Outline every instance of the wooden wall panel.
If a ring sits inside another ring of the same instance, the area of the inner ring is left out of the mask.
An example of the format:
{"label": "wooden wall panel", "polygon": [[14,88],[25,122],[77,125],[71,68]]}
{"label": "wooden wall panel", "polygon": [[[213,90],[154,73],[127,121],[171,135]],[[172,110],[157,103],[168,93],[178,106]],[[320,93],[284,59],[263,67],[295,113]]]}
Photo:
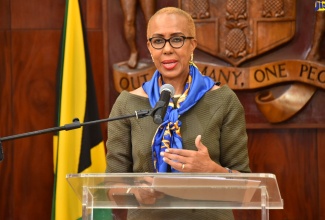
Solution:
{"label": "wooden wall panel", "polygon": [[284,200],[284,210],[275,210],[270,212],[271,219],[295,219],[299,216],[302,219],[318,219],[317,209],[318,205],[318,191],[317,182],[318,178],[317,169],[318,165],[317,158],[317,129],[284,129],[270,130],[267,129],[263,130],[248,130],[249,140],[249,147],[250,165],[252,172],[261,173],[272,173],[276,175],[282,197]]}
{"label": "wooden wall panel", "polygon": [[10,5],[10,0],[3,0],[1,1],[0,2],[0,29],[9,29],[10,25],[10,10],[8,10]]}
{"label": "wooden wall panel", "polygon": [[61,29],[63,24],[64,16],[65,4],[66,0],[41,0],[43,1],[37,0],[31,0],[27,1],[23,0],[11,0],[11,7],[10,5],[11,13],[11,25],[12,29]]}
{"label": "wooden wall panel", "polygon": [[[317,169],[318,165],[317,154],[317,129],[266,129],[258,130],[248,130],[248,143],[249,149],[250,165],[252,172],[259,173],[272,173],[276,175],[281,195],[284,202],[284,210],[270,210],[270,219],[278,220],[297,219],[322,219],[318,213],[319,204],[318,177]],[[257,210],[234,210],[236,220],[243,220],[260,219],[261,215],[261,211]]]}
{"label": "wooden wall panel", "polygon": [[[11,119],[10,115],[5,114],[10,113],[11,107],[11,101],[10,97],[11,89],[11,74],[10,76],[11,68],[11,63],[10,59],[11,55],[11,45],[10,32],[6,31],[0,31],[0,40],[1,44],[0,49],[0,96],[1,106],[0,110],[1,116],[0,114],[2,125],[10,124],[10,119]],[[0,129],[1,136],[5,134],[4,130],[8,130],[5,125],[4,127],[3,125]]]}
{"label": "wooden wall panel", "polygon": [[101,0],[93,0],[91,1],[83,0],[81,1],[80,1],[82,5],[86,5],[86,11],[82,14],[86,15],[85,20],[86,21],[85,24],[88,30],[93,29],[102,30],[103,26],[103,11],[102,9],[103,5],[103,1]]}
{"label": "wooden wall panel", "polygon": [[[0,120],[1,124],[0,131],[0,137],[7,136],[12,134],[13,127],[12,118],[12,101],[11,96],[12,86],[11,67],[11,63],[10,59],[11,55],[11,47],[10,32],[1,30],[0,33],[0,99]],[[10,198],[11,198],[13,190],[12,188],[13,178],[12,171],[13,173],[13,147],[12,143],[8,142],[4,142],[2,143],[4,155],[4,160],[0,164],[0,191],[1,195],[0,198],[0,219],[6,219],[7,215],[8,217],[12,211],[13,203]]]}
{"label": "wooden wall panel", "polygon": [[[59,55],[60,35],[60,31],[12,31],[12,57],[13,67],[12,71],[13,79],[13,94],[14,134],[38,130],[48,128],[55,126],[55,100],[57,59]],[[14,154],[13,175],[14,179],[13,186],[14,190],[13,197],[14,206],[13,219],[23,219],[27,216],[32,216],[36,219],[49,219],[51,214],[51,207],[53,183],[53,151],[52,138],[53,134],[45,134],[21,139],[14,141]]]}
{"label": "wooden wall panel", "polygon": [[318,209],[319,215],[319,219],[325,219],[325,208],[324,210],[325,204],[325,129],[318,129],[317,134],[317,143],[318,149],[317,147],[318,152],[317,159],[318,165],[317,170],[313,171],[318,173],[318,182],[319,200],[319,204]]}

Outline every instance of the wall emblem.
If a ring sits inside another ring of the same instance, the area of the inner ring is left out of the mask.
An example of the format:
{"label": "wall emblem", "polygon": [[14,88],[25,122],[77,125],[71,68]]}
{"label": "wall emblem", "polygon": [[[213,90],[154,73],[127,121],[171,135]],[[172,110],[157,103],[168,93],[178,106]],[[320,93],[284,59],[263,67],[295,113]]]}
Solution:
{"label": "wall emblem", "polygon": [[202,0],[198,1],[188,0],[182,0],[180,4],[182,8],[190,13],[195,20],[197,32],[198,48],[210,54],[226,61],[234,66],[238,66],[245,61],[255,57],[286,43],[292,39],[295,33],[296,21],[296,4],[295,0],[264,0],[260,1],[252,0],[234,0],[214,1]]}
{"label": "wall emblem", "polygon": [[[259,90],[255,97],[255,102],[258,108],[270,123],[277,123],[285,121],[298,113],[308,102],[318,88],[325,89],[325,63],[320,54],[322,41],[325,37],[325,14],[322,10],[324,5],[322,0],[315,2],[315,9],[310,5],[315,14],[315,20],[308,32],[311,36],[310,50],[303,54],[301,59],[289,59],[272,57],[272,61],[247,65],[247,63],[255,63],[253,60],[263,56],[268,57],[267,52],[279,50],[293,39],[298,31],[297,16],[297,0],[178,0],[178,6],[184,10],[190,13],[196,24],[197,33],[198,49],[227,63],[227,65],[219,65],[212,62],[194,61],[202,73],[228,86],[234,90]],[[123,63],[114,65],[114,81],[117,91],[132,90],[140,86],[144,82],[150,79],[155,69],[154,65],[150,62],[141,62],[137,69],[123,69]],[[286,84],[288,89],[279,91],[282,84]]]}
{"label": "wall emblem", "polygon": [[[250,67],[239,67],[245,62],[269,51],[274,50],[288,42],[295,36],[296,28],[296,0],[232,0],[214,1],[202,0],[199,5],[196,0],[179,0],[180,6],[191,14],[196,24],[198,44],[198,48],[229,63],[232,67],[220,66],[209,63],[196,62],[202,72],[218,81],[228,84],[233,90],[243,90],[269,87],[271,88],[257,93],[255,99],[256,105],[270,123],[282,122],[292,117],[303,108],[313,95],[317,87],[325,89],[325,68],[324,63],[319,61],[320,40],[324,38],[325,28],[325,13],[317,13],[312,47],[305,60],[283,60]],[[291,83],[289,88],[280,95],[274,92],[278,84]],[[315,3],[317,10],[322,10],[322,3]]]}

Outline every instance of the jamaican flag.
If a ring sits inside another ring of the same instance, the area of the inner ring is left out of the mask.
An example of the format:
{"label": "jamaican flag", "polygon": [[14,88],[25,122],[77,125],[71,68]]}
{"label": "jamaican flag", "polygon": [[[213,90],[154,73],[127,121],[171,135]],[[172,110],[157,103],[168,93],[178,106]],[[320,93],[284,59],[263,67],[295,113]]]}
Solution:
{"label": "jamaican flag", "polygon": [[[58,69],[57,90],[57,126],[61,126],[71,123],[74,118],[78,118],[81,123],[99,119],[94,85],[90,62],[82,20],[81,12],[78,0],[67,0],[63,30],[62,29],[61,51]],[[74,220],[82,217],[82,207],[81,202],[73,191],[66,179],[66,174],[79,173],[101,173],[105,172],[105,150],[99,123],[82,127],[78,129],[58,132],[54,137],[54,183],[52,213],[52,220]],[[110,219],[110,212],[107,213],[106,219]]]}

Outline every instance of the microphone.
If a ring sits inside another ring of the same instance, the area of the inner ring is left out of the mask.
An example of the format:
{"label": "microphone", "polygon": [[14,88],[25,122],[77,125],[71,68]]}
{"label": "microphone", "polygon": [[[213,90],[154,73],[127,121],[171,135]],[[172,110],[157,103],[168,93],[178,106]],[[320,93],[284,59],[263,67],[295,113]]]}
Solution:
{"label": "microphone", "polygon": [[167,110],[167,108],[171,97],[172,98],[174,96],[175,90],[173,86],[169,84],[165,84],[161,86],[160,91],[160,98],[156,105],[154,109],[157,109],[154,114],[153,119],[154,123],[159,124],[161,124],[162,123]]}

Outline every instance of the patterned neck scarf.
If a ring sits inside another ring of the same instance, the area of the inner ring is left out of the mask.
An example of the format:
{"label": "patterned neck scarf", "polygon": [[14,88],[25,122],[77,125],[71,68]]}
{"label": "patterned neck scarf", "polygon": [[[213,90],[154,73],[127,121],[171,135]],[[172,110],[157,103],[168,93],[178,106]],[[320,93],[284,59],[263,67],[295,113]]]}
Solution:
{"label": "patterned neck scarf", "polygon": [[[195,66],[190,65],[190,70],[187,83],[185,85],[183,93],[178,100],[175,107],[172,98],[167,109],[165,117],[163,122],[158,128],[152,142],[152,154],[154,166],[156,172],[168,172],[168,164],[165,163],[160,155],[160,151],[165,151],[166,149],[171,148],[183,149],[182,144],[183,146],[182,139],[180,129],[182,124],[179,118],[180,116],[196,104],[215,84],[213,80],[207,76],[203,76]],[[158,70],[156,70],[151,80],[147,82],[145,82],[142,86],[145,92],[148,94],[150,104],[154,109],[155,103],[159,101],[160,95],[159,81],[161,77],[161,75]],[[177,170],[171,169],[172,172],[178,172]]]}

